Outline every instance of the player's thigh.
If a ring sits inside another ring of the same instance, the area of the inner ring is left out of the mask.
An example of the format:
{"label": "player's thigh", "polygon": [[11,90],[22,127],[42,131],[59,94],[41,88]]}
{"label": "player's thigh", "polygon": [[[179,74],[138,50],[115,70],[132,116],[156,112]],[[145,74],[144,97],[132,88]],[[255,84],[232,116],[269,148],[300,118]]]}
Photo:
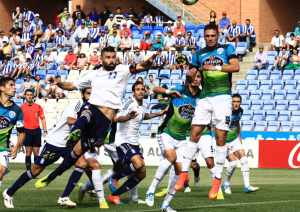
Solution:
{"label": "player's thigh", "polygon": [[3,177],[5,172],[6,172],[6,166],[5,166],[1,164],[0,165],[0,179],[1,181]]}
{"label": "player's thigh", "polygon": [[177,175],[181,175],[180,174],[182,170],[182,162],[175,162],[174,166],[175,170],[175,174]]}
{"label": "player's thigh", "polygon": [[239,149],[241,150],[236,150],[238,151],[234,152],[234,154],[239,160],[243,157],[246,156],[245,153],[244,149]]}
{"label": "player's thigh", "polygon": [[81,168],[85,169],[88,165],[88,164],[83,154],[77,161],[75,164],[75,166],[81,167]]}
{"label": "player's thigh", "polygon": [[[33,143],[34,141],[33,131],[29,129],[25,129],[25,138],[23,144],[23,146],[28,147],[32,147],[29,149],[28,150],[28,151],[32,150]],[[27,152],[27,148],[26,151]]]}
{"label": "player's thigh", "polygon": [[9,152],[5,151],[4,152],[0,152],[0,179],[1,177],[0,181],[1,180],[3,176],[10,172],[9,167],[8,169],[9,161]]}
{"label": "player's thigh", "polygon": [[95,153],[90,153],[86,152],[84,155],[85,158],[87,163],[88,168],[92,170],[100,170],[101,168],[101,167],[97,159],[97,154]]}
{"label": "player's thigh", "polygon": [[228,154],[227,159],[229,162],[236,161],[237,160],[235,156],[232,152],[233,151],[229,151],[228,153],[229,155]]}
{"label": "player's thigh", "polygon": [[41,147],[34,147],[32,148],[34,155],[34,156],[38,156],[40,148]]}
{"label": "player's thigh", "polygon": [[212,137],[209,135],[204,135],[203,137],[202,135],[198,143],[198,148],[200,151],[204,159],[209,158],[214,158],[214,150]]}
{"label": "player's thigh", "polygon": [[232,97],[229,95],[218,95],[216,96],[208,97],[211,104],[213,108],[212,115],[212,123],[217,129],[227,131],[228,133],[230,124],[232,111]]}
{"label": "player's thigh", "polygon": [[165,158],[172,163],[176,161],[176,154],[174,144],[174,138],[172,138],[169,134],[163,133],[157,136],[159,145],[163,154],[164,154]]}
{"label": "player's thigh", "polygon": [[211,123],[212,116],[212,112],[213,108],[211,104],[208,100],[207,98],[202,98],[204,99],[199,99],[198,98],[196,107],[192,121],[192,125],[207,125]]}
{"label": "player's thigh", "polygon": [[145,166],[144,159],[139,155],[134,155],[130,160],[130,162],[134,165],[137,170],[141,169]]}
{"label": "player's thigh", "polygon": [[244,149],[241,142],[239,138],[236,138],[235,140],[231,142],[231,146],[230,146],[233,153],[237,156],[242,156],[237,158],[241,158],[241,157],[245,156]]}
{"label": "player's thigh", "polygon": [[183,159],[183,155],[185,151],[186,144],[186,140],[182,140],[184,141],[180,141],[175,145],[174,145],[175,147],[176,157],[177,155],[176,160],[175,162],[178,163],[182,163]]}

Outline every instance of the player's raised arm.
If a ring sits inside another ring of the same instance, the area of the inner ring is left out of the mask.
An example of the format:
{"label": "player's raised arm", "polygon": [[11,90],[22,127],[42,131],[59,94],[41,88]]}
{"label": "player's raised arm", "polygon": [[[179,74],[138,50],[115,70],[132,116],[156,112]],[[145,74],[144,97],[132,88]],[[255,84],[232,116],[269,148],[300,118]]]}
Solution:
{"label": "player's raised arm", "polygon": [[46,83],[49,81],[51,85],[56,85],[64,90],[66,90],[70,91],[77,90],[77,89],[74,85],[73,83],[67,82],[58,82],[58,80],[57,80],[52,76],[51,76],[43,81]]}
{"label": "player's raised arm", "polygon": [[137,73],[147,71],[150,69],[153,63],[153,61],[154,61],[158,54],[156,54],[158,53],[154,54],[147,60],[141,62],[140,64],[136,65],[136,71]]}
{"label": "player's raised arm", "polygon": [[166,94],[172,96],[176,98],[182,98],[181,94],[179,94],[181,93],[175,90],[169,90],[165,88],[161,87],[156,87],[153,89],[154,93],[159,94]]}
{"label": "player's raised arm", "polygon": [[151,119],[157,117],[157,116],[161,116],[167,114],[168,110],[166,109],[164,110],[163,110],[157,113],[145,114],[144,119],[145,120]]}

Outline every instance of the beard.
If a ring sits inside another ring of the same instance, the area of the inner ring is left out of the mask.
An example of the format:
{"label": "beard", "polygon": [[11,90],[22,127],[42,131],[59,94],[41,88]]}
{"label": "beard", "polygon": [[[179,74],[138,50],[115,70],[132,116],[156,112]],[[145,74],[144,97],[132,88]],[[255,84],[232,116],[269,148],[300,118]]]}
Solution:
{"label": "beard", "polygon": [[116,63],[112,63],[108,64],[104,62],[103,61],[103,66],[105,70],[109,71],[113,71],[116,67]]}

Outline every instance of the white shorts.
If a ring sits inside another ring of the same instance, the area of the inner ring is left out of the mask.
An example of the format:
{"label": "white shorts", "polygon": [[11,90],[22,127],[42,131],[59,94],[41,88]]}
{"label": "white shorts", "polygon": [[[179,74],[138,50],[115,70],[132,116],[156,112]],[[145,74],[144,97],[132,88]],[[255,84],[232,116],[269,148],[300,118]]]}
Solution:
{"label": "white shorts", "polygon": [[[209,135],[203,135],[205,136],[201,136],[201,137],[197,144],[198,150],[193,159],[194,160],[196,160],[197,157],[198,155],[200,151],[204,159],[211,157],[214,158],[214,153],[213,140],[211,136]],[[187,137],[187,141],[189,141],[189,137]]]}
{"label": "white shorts", "polygon": [[9,152],[7,151],[3,151],[5,152],[0,152],[0,164],[6,167],[6,170],[3,176],[9,173],[10,171],[8,165],[9,167]]}
{"label": "white shorts", "polygon": [[116,146],[114,143],[109,144],[105,143],[104,142],[104,147],[106,152],[108,153],[109,157],[111,157],[115,163],[118,162],[119,158],[117,153]]}
{"label": "white shorts", "polygon": [[164,151],[168,150],[169,149],[175,149],[176,155],[177,157],[176,162],[182,162],[186,144],[187,143],[186,140],[178,140],[172,137],[169,134],[163,133],[159,135],[157,135],[157,139],[159,146],[161,150],[161,154],[164,158]]}
{"label": "white shorts", "polygon": [[98,161],[97,156],[97,155],[98,154],[94,153],[85,152],[84,155],[85,159],[87,160],[91,158],[93,158]]}
{"label": "white shorts", "polygon": [[231,154],[237,151],[242,149],[243,151],[244,149],[240,140],[238,139],[240,138],[236,138],[235,140],[229,143],[226,143],[226,145],[227,145],[232,149],[227,151],[227,156],[225,157],[227,157]]}
{"label": "white shorts", "polygon": [[218,95],[214,96],[209,96],[202,99],[197,99],[197,104],[192,122],[192,125],[206,125],[210,124],[214,125],[217,129],[221,130],[230,131],[229,128],[231,119],[232,109],[232,97],[229,95]]}

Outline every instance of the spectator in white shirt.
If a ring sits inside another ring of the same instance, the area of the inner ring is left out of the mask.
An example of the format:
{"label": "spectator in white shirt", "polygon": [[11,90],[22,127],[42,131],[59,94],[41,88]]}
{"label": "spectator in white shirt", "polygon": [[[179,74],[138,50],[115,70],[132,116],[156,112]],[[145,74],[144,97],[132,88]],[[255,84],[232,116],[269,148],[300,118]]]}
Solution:
{"label": "spectator in white shirt", "polygon": [[64,19],[62,23],[66,31],[67,32],[71,32],[72,30],[73,24],[73,20],[70,16],[70,14],[68,11],[66,14],[66,18]]}
{"label": "spectator in white shirt", "polygon": [[166,38],[168,36],[168,32],[170,31],[173,32],[174,28],[175,27],[171,25],[174,23],[170,20],[167,22],[167,26],[165,27],[164,28],[163,33],[165,36]]}
{"label": "spectator in white shirt", "polygon": [[27,58],[31,58],[31,55],[29,53],[28,54],[24,48],[22,51],[22,56],[21,54],[19,60],[20,58],[20,63],[25,67],[27,63]]}
{"label": "spectator in white shirt", "polygon": [[296,44],[298,43],[296,42],[295,41],[295,34],[293,33],[290,34],[290,39],[286,45],[288,47],[286,48],[290,50],[288,51],[292,51],[293,47],[297,47],[295,46],[295,42]]}
{"label": "spectator in white shirt", "polygon": [[250,23],[250,19],[248,19],[247,18],[246,23],[243,27],[242,34],[240,37],[241,42],[242,41],[246,41],[247,43],[247,52],[249,52],[251,48],[251,41],[254,41],[255,39],[254,30],[254,26],[251,26]]}
{"label": "spectator in white shirt", "polygon": [[17,35],[15,30],[13,30],[12,33],[12,35],[9,40],[9,44],[12,48],[13,53],[17,50],[21,49],[21,44],[20,46],[21,38]]}
{"label": "spectator in white shirt", "polygon": [[163,47],[164,45],[164,49],[167,51],[169,51],[169,49],[175,46],[175,41],[176,39],[173,35],[173,33],[170,29],[168,32],[168,36],[165,37]]}
{"label": "spectator in white shirt", "polygon": [[173,27],[174,27],[178,26],[175,24],[178,22],[181,24],[179,25],[185,27],[185,22],[186,21],[182,20],[182,16],[180,15],[177,16],[177,20],[174,24]]}
{"label": "spectator in white shirt", "polygon": [[233,21],[232,24],[231,28],[230,26],[227,34],[227,37],[225,39],[226,44],[228,42],[235,42],[237,46],[238,41],[239,43],[239,38],[241,34],[241,32],[240,27],[237,27],[236,21]]}
{"label": "spectator in white shirt", "polygon": [[279,66],[279,70],[283,70],[283,69],[285,66],[289,58],[289,53],[287,52],[285,47],[283,47],[281,52],[280,52],[278,56],[276,54],[275,59],[276,59],[273,66],[272,66],[271,70],[274,70],[278,64],[280,67]]}
{"label": "spectator in white shirt", "polygon": [[127,24],[127,28],[131,28],[131,26],[135,26],[140,30],[141,30],[140,26],[139,26],[136,24],[131,20],[129,20],[129,14],[126,14],[124,18],[121,22],[120,26],[122,26],[124,22],[125,23]]}
{"label": "spectator in white shirt", "polygon": [[8,37],[4,35],[4,31],[1,31],[0,34],[0,47],[2,47],[4,39],[8,44]]}
{"label": "spectator in white shirt", "polygon": [[46,51],[46,55],[44,57],[43,64],[42,62],[42,67],[44,67],[44,70],[53,70],[54,68],[54,57],[51,53],[51,50],[48,48]]}
{"label": "spectator in white shirt", "polygon": [[142,21],[147,23],[144,24],[144,26],[152,26],[151,22],[152,23],[153,22],[153,18],[149,12],[147,12]]}
{"label": "spectator in white shirt", "polygon": [[36,44],[35,48],[39,48],[41,47],[41,43],[48,43],[53,36],[54,36],[56,32],[53,28],[53,26],[54,25],[50,24],[47,26],[49,27],[44,33],[42,37],[38,39],[38,43]]}
{"label": "spectator in white shirt", "polygon": [[80,27],[77,28],[74,34],[75,41],[77,42],[81,42],[87,38],[89,33],[89,31],[87,27],[85,26],[85,22],[82,22]]}
{"label": "spectator in white shirt", "polygon": [[275,36],[272,38],[271,43],[271,47],[267,50],[272,51],[277,51],[278,53],[282,50],[280,49],[285,46],[285,40],[284,36],[279,34],[279,30],[275,30]]}
{"label": "spectator in white shirt", "polygon": [[66,35],[65,45],[61,51],[66,52],[68,52],[69,49],[72,48],[74,49],[76,46],[76,42],[74,38],[73,36],[72,38],[70,31],[69,33],[67,30]]}
{"label": "spectator in white shirt", "polygon": [[254,70],[258,70],[260,71],[262,69],[266,69],[267,55],[267,54],[268,53],[264,52],[264,48],[261,44],[261,46],[259,46],[259,52],[257,52],[254,58],[254,63],[255,61],[256,65],[254,65],[252,69]]}

